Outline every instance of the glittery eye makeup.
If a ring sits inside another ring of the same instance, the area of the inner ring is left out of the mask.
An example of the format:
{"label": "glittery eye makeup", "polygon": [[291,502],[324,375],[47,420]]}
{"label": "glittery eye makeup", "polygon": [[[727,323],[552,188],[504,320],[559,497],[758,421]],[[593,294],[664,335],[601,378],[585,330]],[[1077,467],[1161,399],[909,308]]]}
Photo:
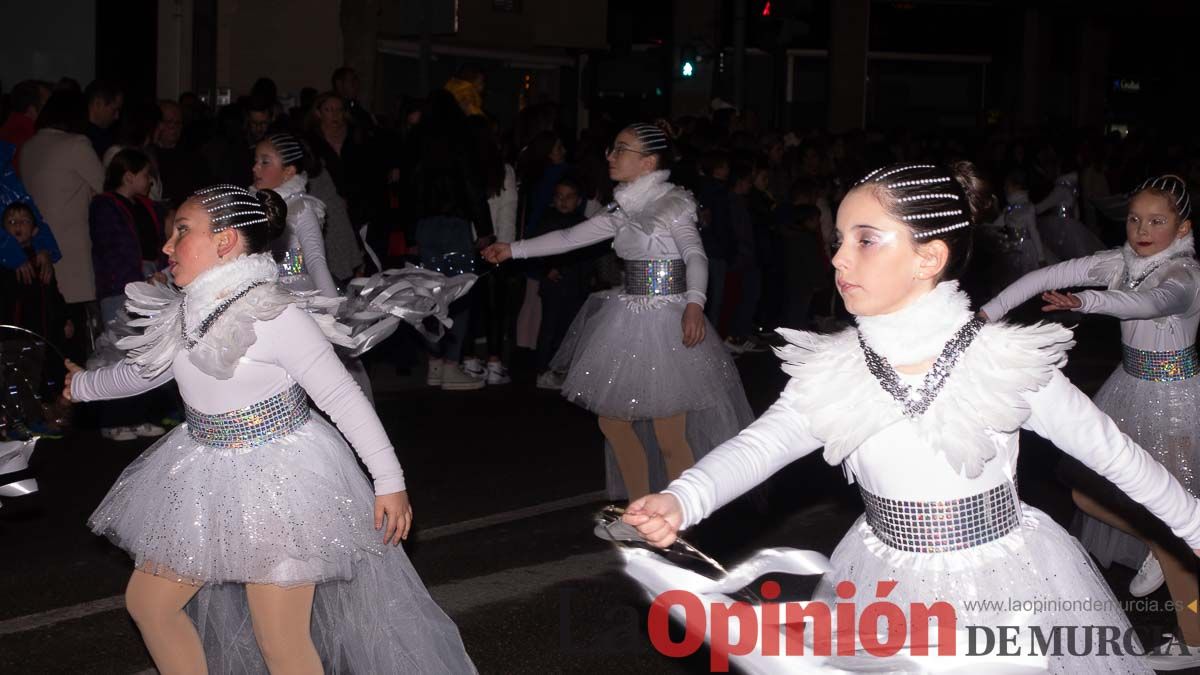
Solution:
{"label": "glittery eye makeup", "polygon": [[881,230],[869,225],[855,225],[848,238],[843,238],[839,232],[834,245],[835,250],[840,248],[848,241],[858,247],[867,249],[894,244],[897,240],[897,232]]}

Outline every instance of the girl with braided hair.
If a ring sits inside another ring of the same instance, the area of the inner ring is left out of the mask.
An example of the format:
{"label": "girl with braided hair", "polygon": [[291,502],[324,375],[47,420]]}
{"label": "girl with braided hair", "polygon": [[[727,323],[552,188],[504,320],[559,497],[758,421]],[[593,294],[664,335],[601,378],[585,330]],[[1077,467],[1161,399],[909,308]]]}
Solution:
{"label": "girl with braided hair", "polygon": [[[1125,246],[1064,262],[1024,275],[982,308],[985,316],[997,320],[1030,298],[1040,295],[1046,312],[1064,310],[1112,316],[1121,321],[1123,360],[1094,397],[1095,404],[1118,423],[1119,428],[1153,455],[1193,496],[1200,496],[1200,372],[1195,345],[1200,318],[1200,265],[1197,261],[1192,230],[1190,196],[1185,182],[1175,175],[1148,178],[1130,195]],[[1073,486],[1073,498],[1081,512],[1075,521],[1080,540],[1105,568],[1115,562],[1138,571],[1129,588],[1135,597],[1147,596],[1166,582],[1177,605],[1177,617],[1185,644],[1200,646],[1200,617],[1187,606],[1198,599],[1196,565],[1187,549],[1101,475],[1068,459],[1063,471]],[[1058,290],[1086,286],[1099,288],[1075,293]]]}
{"label": "girl with braided hair", "polygon": [[310,175],[320,171],[320,166],[302,142],[287,132],[272,133],[256,145],[253,169],[254,181],[253,190],[275,190],[287,203],[287,226],[283,234],[272,243],[272,249],[280,265],[281,282],[298,291],[317,290],[326,297],[338,297],[338,291],[327,264],[323,233],[325,214],[325,203],[307,193],[307,186]]}
{"label": "girl with braided hair", "polygon": [[599,425],[611,447],[623,486],[609,483],[610,494],[637,498],[679,475],[707,451],[736,434],[752,417],[737,370],[703,313],[708,263],[696,225],[696,202],[690,193],[668,181],[672,151],[670,135],[656,125],[636,124],[621,130],[607,154],[610,177],[619,183],[614,200],[603,212],[573,227],[516,242],[492,244],[483,254],[491,262],[557,255],[610,239],[625,264],[625,289],[594,294],[575,317],[550,368],[567,373],[561,389],[563,395],[598,415]]}
{"label": "girl with braided hair", "polygon": [[[64,394],[71,401],[129,398],[174,379],[184,400],[187,419],[128,466],[89,520],[90,527],[130,553],[136,565],[126,592],[126,604],[159,671],[166,673],[474,673],[454,624],[432,600],[399,544],[407,536],[412,519],[403,472],[378,416],[334,352],[331,342],[353,347],[349,334],[330,314],[337,302],[310,294],[294,294],[280,282],[280,269],[267,248],[285,230],[287,205],[277,193],[220,184],[197,192],[178,209],[173,237],[162,247],[181,293],[165,286],[136,283],[127,286],[127,308],[144,331],[117,342],[128,354],[116,365],[84,371],[69,362]],[[309,411],[309,397],[334,421],[336,428]],[[358,467],[351,445],[374,479],[373,489]]]}
{"label": "girl with braided hair", "polygon": [[[956,284],[969,262],[975,225],[988,197],[970,164],[962,161],[950,167],[905,163],[870,172],[846,196],[837,213],[838,252],[833,260],[837,289],[858,326],[830,335],[780,330],[789,344],[778,351],[791,378],[779,400],[747,429],[703,458],[664,491],[633,502],[622,518],[654,546],[672,546],[680,530],[694,525],[791,462],[824,446],[824,457],[858,485],[867,510],[828,559],[815,552],[774,549],[755,559],[779,564],[772,569],[824,573],[815,598],[828,609],[837,606],[837,661],[827,662],[830,646],[817,654],[773,656],[758,650],[741,658],[751,672],[811,672],[801,667],[880,671],[879,645],[901,635],[904,671],[945,668],[921,660],[983,650],[975,665],[1005,657],[1005,649],[973,644],[949,626],[1016,627],[1018,645],[1064,630],[1114,630],[1135,648],[1137,640],[1114,596],[1075,540],[1043,512],[1020,501],[1015,486],[1020,428],[1037,432],[1101,474],[1160,519],[1190,548],[1200,555],[1200,502],[1148,453],[1127,436],[1061,373],[1073,334],[1055,323],[1027,326],[987,323],[971,313],[969,299]],[[1139,653],[1100,649],[1049,654],[1043,664],[1053,673],[1152,673]],[[687,583],[700,594],[712,594],[713,582],[696,575],[689,577],[651,556],[629,555],[626,569],[655,595]],[[848,634],[841,617],[849,602],[861,609],[880,601],[905,618]],[[936,603],[949,603],[955,616],[938,615],[938,631],[923,634]],[[772,570],[757,566],[750,580]],[[855,640],[850,657],[842,649]]]}

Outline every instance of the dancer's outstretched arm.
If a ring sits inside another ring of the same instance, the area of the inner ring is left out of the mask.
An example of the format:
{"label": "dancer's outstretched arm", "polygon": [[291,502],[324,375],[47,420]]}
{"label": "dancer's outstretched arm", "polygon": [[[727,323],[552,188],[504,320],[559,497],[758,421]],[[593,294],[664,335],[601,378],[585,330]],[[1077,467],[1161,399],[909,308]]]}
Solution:
{"label": "dancer's outstretched arm", "polygon": [[1049,382],[1036,392],[1027,393],[1025,397],[1031,408],[1031,415],[1024,426],[1044,437],[1108,480],[1160,519],[1193,549],[1200,552],[1200,500],[1190,495],[1170,472],[1128,436],[1084,394],[1080,391],[1059,371],[1055,371]]}
{"label": "dancer's outstretched arm", "polygon": [[487,247],[482,254],[489,263],[497,264],[511,258],[518,259],[556,255],[578,249],[614,237],[617,232],[620,216],[606,211],[572,227],[547,233],[534,238],[516,241],[511,243],[497,242]]}
{"label": "dancer's outstretched arm", "polygon": [[1196,277],[1189,269],[1177,269],[1168,273],[1152,287],[1140,287],[1135,290],[1089,290],[1067,295],[1076,299],[1078,312],[1104,314],[1124,320],[1153,319],[1186,312],[1195,300],[1198,289]]}
{"label": "dancer's outstretched arm", "polygon": [[85,370],[70,361],[66,361],[67,374],[64,384],[63,396],[69,401],[82,402],[116,399],[137,396],[173,380],[173,373],[169,367],[154,378],[143,377],[140,366],[123,361],[119,363],[92,370]]}
{"label": "dancer's outstretched arm", "polygon": [[1036,295],[1052,290],[1080,286],[1104,286],[1108,282],[1093,273],[1101,266],[1113,262],[1114,258],[1120,256],[1119,251],[1105,251],[1095,255],[1066,261],[1039,269],[1024,275],[983,306],[982,311],[989,321],[999,321],[1010,311]]}

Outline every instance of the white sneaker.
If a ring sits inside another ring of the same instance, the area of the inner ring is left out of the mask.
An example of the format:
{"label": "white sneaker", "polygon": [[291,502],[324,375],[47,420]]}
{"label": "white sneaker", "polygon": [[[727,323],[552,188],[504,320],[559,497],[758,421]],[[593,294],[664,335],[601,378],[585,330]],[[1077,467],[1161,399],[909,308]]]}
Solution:
{"label": "white sneaker", "polygon": [[130,429],[137,437],[158,437],[163,435],[167,432],[163,427],[150,423],[144,423]]}
{"label": "white sneaker", "polygon": [[1164,653],[1147,654],[1144,658],[1144,662],[1155,671],[1172,671],[1190,669],[1200,666],[1200,646],[1191,646],[1184,643],[1172,634],[1167,634],[1168,642],[1160,646],[1156,651],[1160,650]]}
{"label": "white sneaker", "polygon": [[563,382],[563,377],[552,370],[548,370],[537,377],[536,386],[541,389],[556,390],[561,390]]}
{"label": "white sneaker", "polygon": [[466,391],[482,389],[485,385],[485,381],[476,378],[464,372],[460,367],[454,366],[445,366],[443,370],[441,388],[448,391]]}
{"label": "white sneaker", "polygon": [[108,428],[102,428],[100,431],[101,436],[107,439],[115,441],[127,441],[136,440],[138,437],[130,427],[112,427]]}
{"label": "white sneaker", "polygon": [[1159,562],[1152,552],[1147,555],[1137,574],[1131,582],[1129,589],[1131,594],[1135,597],[1144,597],[1154,592],[1163,585],[1165,579]]}
{"label": "white sneaker", "polygon": [[489,385],[501,385],[511,383],[511,378],[501,362],[488,362],[486,370],[486,383]]}
{"label": "white sneaker", "polygon": [[443,382],[445,363],[442,359],[429,359],[428,364],[426,383],[430,386],[441,386]]}
{"label": "white sneaker", "polygon": [[488,370],[478,358],[469,358],[463,361],[462,368],[463,372],[478,379],[485,379],[489,375]]}

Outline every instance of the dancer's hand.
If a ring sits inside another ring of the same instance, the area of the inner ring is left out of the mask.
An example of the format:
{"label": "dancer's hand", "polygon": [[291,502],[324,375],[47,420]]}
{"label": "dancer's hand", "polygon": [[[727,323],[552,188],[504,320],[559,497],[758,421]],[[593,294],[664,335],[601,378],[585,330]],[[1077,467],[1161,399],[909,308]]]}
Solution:
{"label": "dancer's hand", "polygon": [[498,242],[490,245],[482,250],[482,255],[489,263],[498,264],[512,258],[511,244],[503,242]]}
{"label": "dancer's hand", "polygon": [[386,519],[386,527],[383,543],[395,546],[399,544],[401,540],[406,540],[413,520],[412,509],[405,490],[399,492],[375,496],[374,526],[377,531],[383,528]]}
{"label": "dancer's hand", "polygon": [[682,340],[684,345],[689,348],[696,346],[704,340],[706,332],[706,321],[701,305],[694,303],[687,303],[682,320]]}
{"label": "dancer's hand", "polygon": [[1081,307],[1082,303],[1076,295],[1071,293],[1061,293],[1057,291],[1052,291],[1041,294],[1042,301],[1049,303],[1042,308],[1043,312],[1073,310]]}
{"label": "dancer's hand", "polygon": [[635,527],[648,543],[664,549],[674,543],[683,520],[682,508],[677,498],[669,493],[655,493],[640,498],[630,503],[622,517],[623,521]]}
{"label": "dancer's hand", "polygon": [[73,401],[71,388],[74,376],[79,373],[85,370],[68,359],[63,361],[67,372],[64,381],[64,385],[62,393],[62,397],[68,401]]}
{"label": "dancer's hand", "polygon": [[990,322],[990,318],[984,310],[979,310],[975,316],[985,322]]}

